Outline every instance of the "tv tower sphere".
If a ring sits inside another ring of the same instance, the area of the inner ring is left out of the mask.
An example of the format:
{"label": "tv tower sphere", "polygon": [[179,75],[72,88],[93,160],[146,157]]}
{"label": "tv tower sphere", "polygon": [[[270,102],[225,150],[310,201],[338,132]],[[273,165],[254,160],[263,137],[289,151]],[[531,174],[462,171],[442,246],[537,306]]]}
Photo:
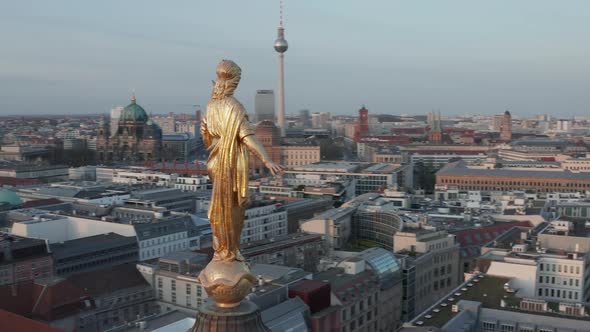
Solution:
{"label": "tv tower sphere", "polygon": [[277,52],[282,53],[286,52],[288,48],[288,44],[286,40],[284,38],[284,29],[280,26],[278,33],[278,37],[275,42],[274,44],[274,48]]}

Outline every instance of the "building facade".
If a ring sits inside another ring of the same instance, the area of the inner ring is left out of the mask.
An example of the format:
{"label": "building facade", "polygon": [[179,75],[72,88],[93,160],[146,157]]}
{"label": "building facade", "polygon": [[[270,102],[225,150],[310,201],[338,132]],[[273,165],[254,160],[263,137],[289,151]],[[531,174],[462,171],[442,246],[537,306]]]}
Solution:
{"label": "building facade", "polygon": [[92,271],[122,264],[136,262],[138,259],[138,245],[135,237],[127,237],[112,233],[98,235],[71,240],[60,243],[54,243],[49,246],[53,254],[55,275],[66,276],[84,272]]}
{"label": "building facade", "polygon": [[141,263],[136,266],[146,280],[152,287],[155,293],[162,312],[165,312],[176,309],[194,315],[207,297],[207,293],[201,285],[198,276],[201,270],[205,267],[208,262],[208,255],[195,253],[188,251],[179,251],[160,258],[154,263]]}
{"label": "building facade", "polygon": [[271,120],[274,124],[275,116],[275,99],[273,90],[257,90],[255,97],[255,119],[251,119],[254,121],[259,122],[266,120]]}
{"label": "building facade", "polygon": [[313,163],[320,162],[321,160],[320,146],[316,145],[281,145],[281,151],[282,165],[288,168],[305,165]]}
{"label": "building facade", "polygon": [[288,226],[287,217],[287,212],[281,203],[271,202],[262,202],[258,206],[254,205],[248,208],[245,212],[244,226],[242,230],[241,243],[244,244],[255,241],[271,239],[287,235]]}
{"label": "building facade", "polygon": [[407,229],[396,234],[394,240],[394,249],[396,253],[402,260],[404,279],[403,302],[402,313],[404,320],[409,320],[433,304],[435,300],[440,298],[453,289],[462,281],[462,272],[460,268],[459,245],[455,243],[455,235],[450,235],[445,231],[438,231],[422,229]]}
{"label": "building facade", "polygon": [[590,189],[590,173],[573,173],[568,171],[547,169],[525,170],[521,170],[497,168],[488,168],[490,169],[468,167],[464,161],[456,161],[448,164],[436,173],[436,184],[449,186],[461,190],[500,191],[506,192],[524,190],[539,193],[564,192],[583,192]]}
{"label": "building facade", "polygon": [[188,160],[195,152],[198,147],[199,143],[197,139],[193,133],[185,132],[169,134],[164,134],[162,137],[162,157],[166,160]]}
{"label": "building facade", "polygon": [[12,284],[32,280],[39,278],[48,277],[53,275],[53,260],[51,255],[47,250],[47,244],[42,240],[22,237],[0,232],[0,285]]}
{"label": "building facade", "polygon": [[137,235],[139,246],[139,260],[142,261],[158,258],[170,253],[183,250],[196,250],[200,249],[200,244],[201,234],[191,222],[190,218],[175,218],[168,220],[162,220],[155,222],[148,222],[138,223],[134,225]]}
{"label": "building facade", "polygon": [[[281,163],[281,140],[280,131],[272,120],[263,120],[256,125],[255,134],[258,139],[266,151],[271,160],[276,163]],[[266,174],[267,171],[263,163],[254,155],[250,152],[249,163],[250,175],[259,175]]]}
{"label": "building facade", "polygon": [[245,244],[240,247],[241,254],[252,264],[271,264],[299,268],[311,272],[316,272],[320,259],[323,255],[324,246],[322,236],[318,234],[312,234],[298,233],[293,235],[278,237],[272,240],[268,239]]}

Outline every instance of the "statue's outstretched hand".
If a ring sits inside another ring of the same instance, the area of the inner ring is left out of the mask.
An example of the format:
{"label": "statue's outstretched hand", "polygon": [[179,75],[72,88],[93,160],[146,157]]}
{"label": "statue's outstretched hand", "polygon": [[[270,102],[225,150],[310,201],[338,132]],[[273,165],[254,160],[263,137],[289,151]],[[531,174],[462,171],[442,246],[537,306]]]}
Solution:
{"label": "statue's outstretched hand", "polygon": [[283,166],[273,162],[270,161],[265,163],[266,168],[268,168],[273,175],[278,175],[283,173],[284,169],[284,167]]}

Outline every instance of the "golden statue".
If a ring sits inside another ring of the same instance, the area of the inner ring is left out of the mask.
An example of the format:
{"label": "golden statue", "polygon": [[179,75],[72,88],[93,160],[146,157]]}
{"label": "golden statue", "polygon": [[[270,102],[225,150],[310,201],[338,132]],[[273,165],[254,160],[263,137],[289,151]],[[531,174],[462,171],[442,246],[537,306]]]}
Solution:
{"label": "golden statue", "polygon": [[249,293],[252,286],[256,283],[256,279],[252,274],[239,251],[240,239],[244,221],[244,212],[249,199],[248,184],[248,152],[251,152],[262,161],[273,175],[282,172],[282,166],[272,162],[263,147],[254,135],[254,129],[249,121],[243,105],[234,98],[233,94],[241,78],[241,68],[231,60],[222,60],[217,67],[217,79],[214,83],[213,92],[201,125],[201,134],[209,152],[207,164],[208,172],[213,184],[213,191],[208,215],[212,230],[214,255],[213,259],[201,273],[199,278],[209,297],[213,298],[219,307],[233,307],[239,305],[242,299]]}

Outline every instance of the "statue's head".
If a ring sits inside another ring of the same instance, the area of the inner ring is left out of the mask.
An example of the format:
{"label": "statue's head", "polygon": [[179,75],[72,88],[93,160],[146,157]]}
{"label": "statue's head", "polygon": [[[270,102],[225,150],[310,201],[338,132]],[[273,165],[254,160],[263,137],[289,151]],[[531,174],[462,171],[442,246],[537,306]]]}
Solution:
{"label": "statue's head", "polygon": [[217,67],[217,79],[214,83],[212,99],[220,99],[224,97],[233,95],[233,94],[239,83],[241,76],[241,68],[231,60],[222,60]]}

